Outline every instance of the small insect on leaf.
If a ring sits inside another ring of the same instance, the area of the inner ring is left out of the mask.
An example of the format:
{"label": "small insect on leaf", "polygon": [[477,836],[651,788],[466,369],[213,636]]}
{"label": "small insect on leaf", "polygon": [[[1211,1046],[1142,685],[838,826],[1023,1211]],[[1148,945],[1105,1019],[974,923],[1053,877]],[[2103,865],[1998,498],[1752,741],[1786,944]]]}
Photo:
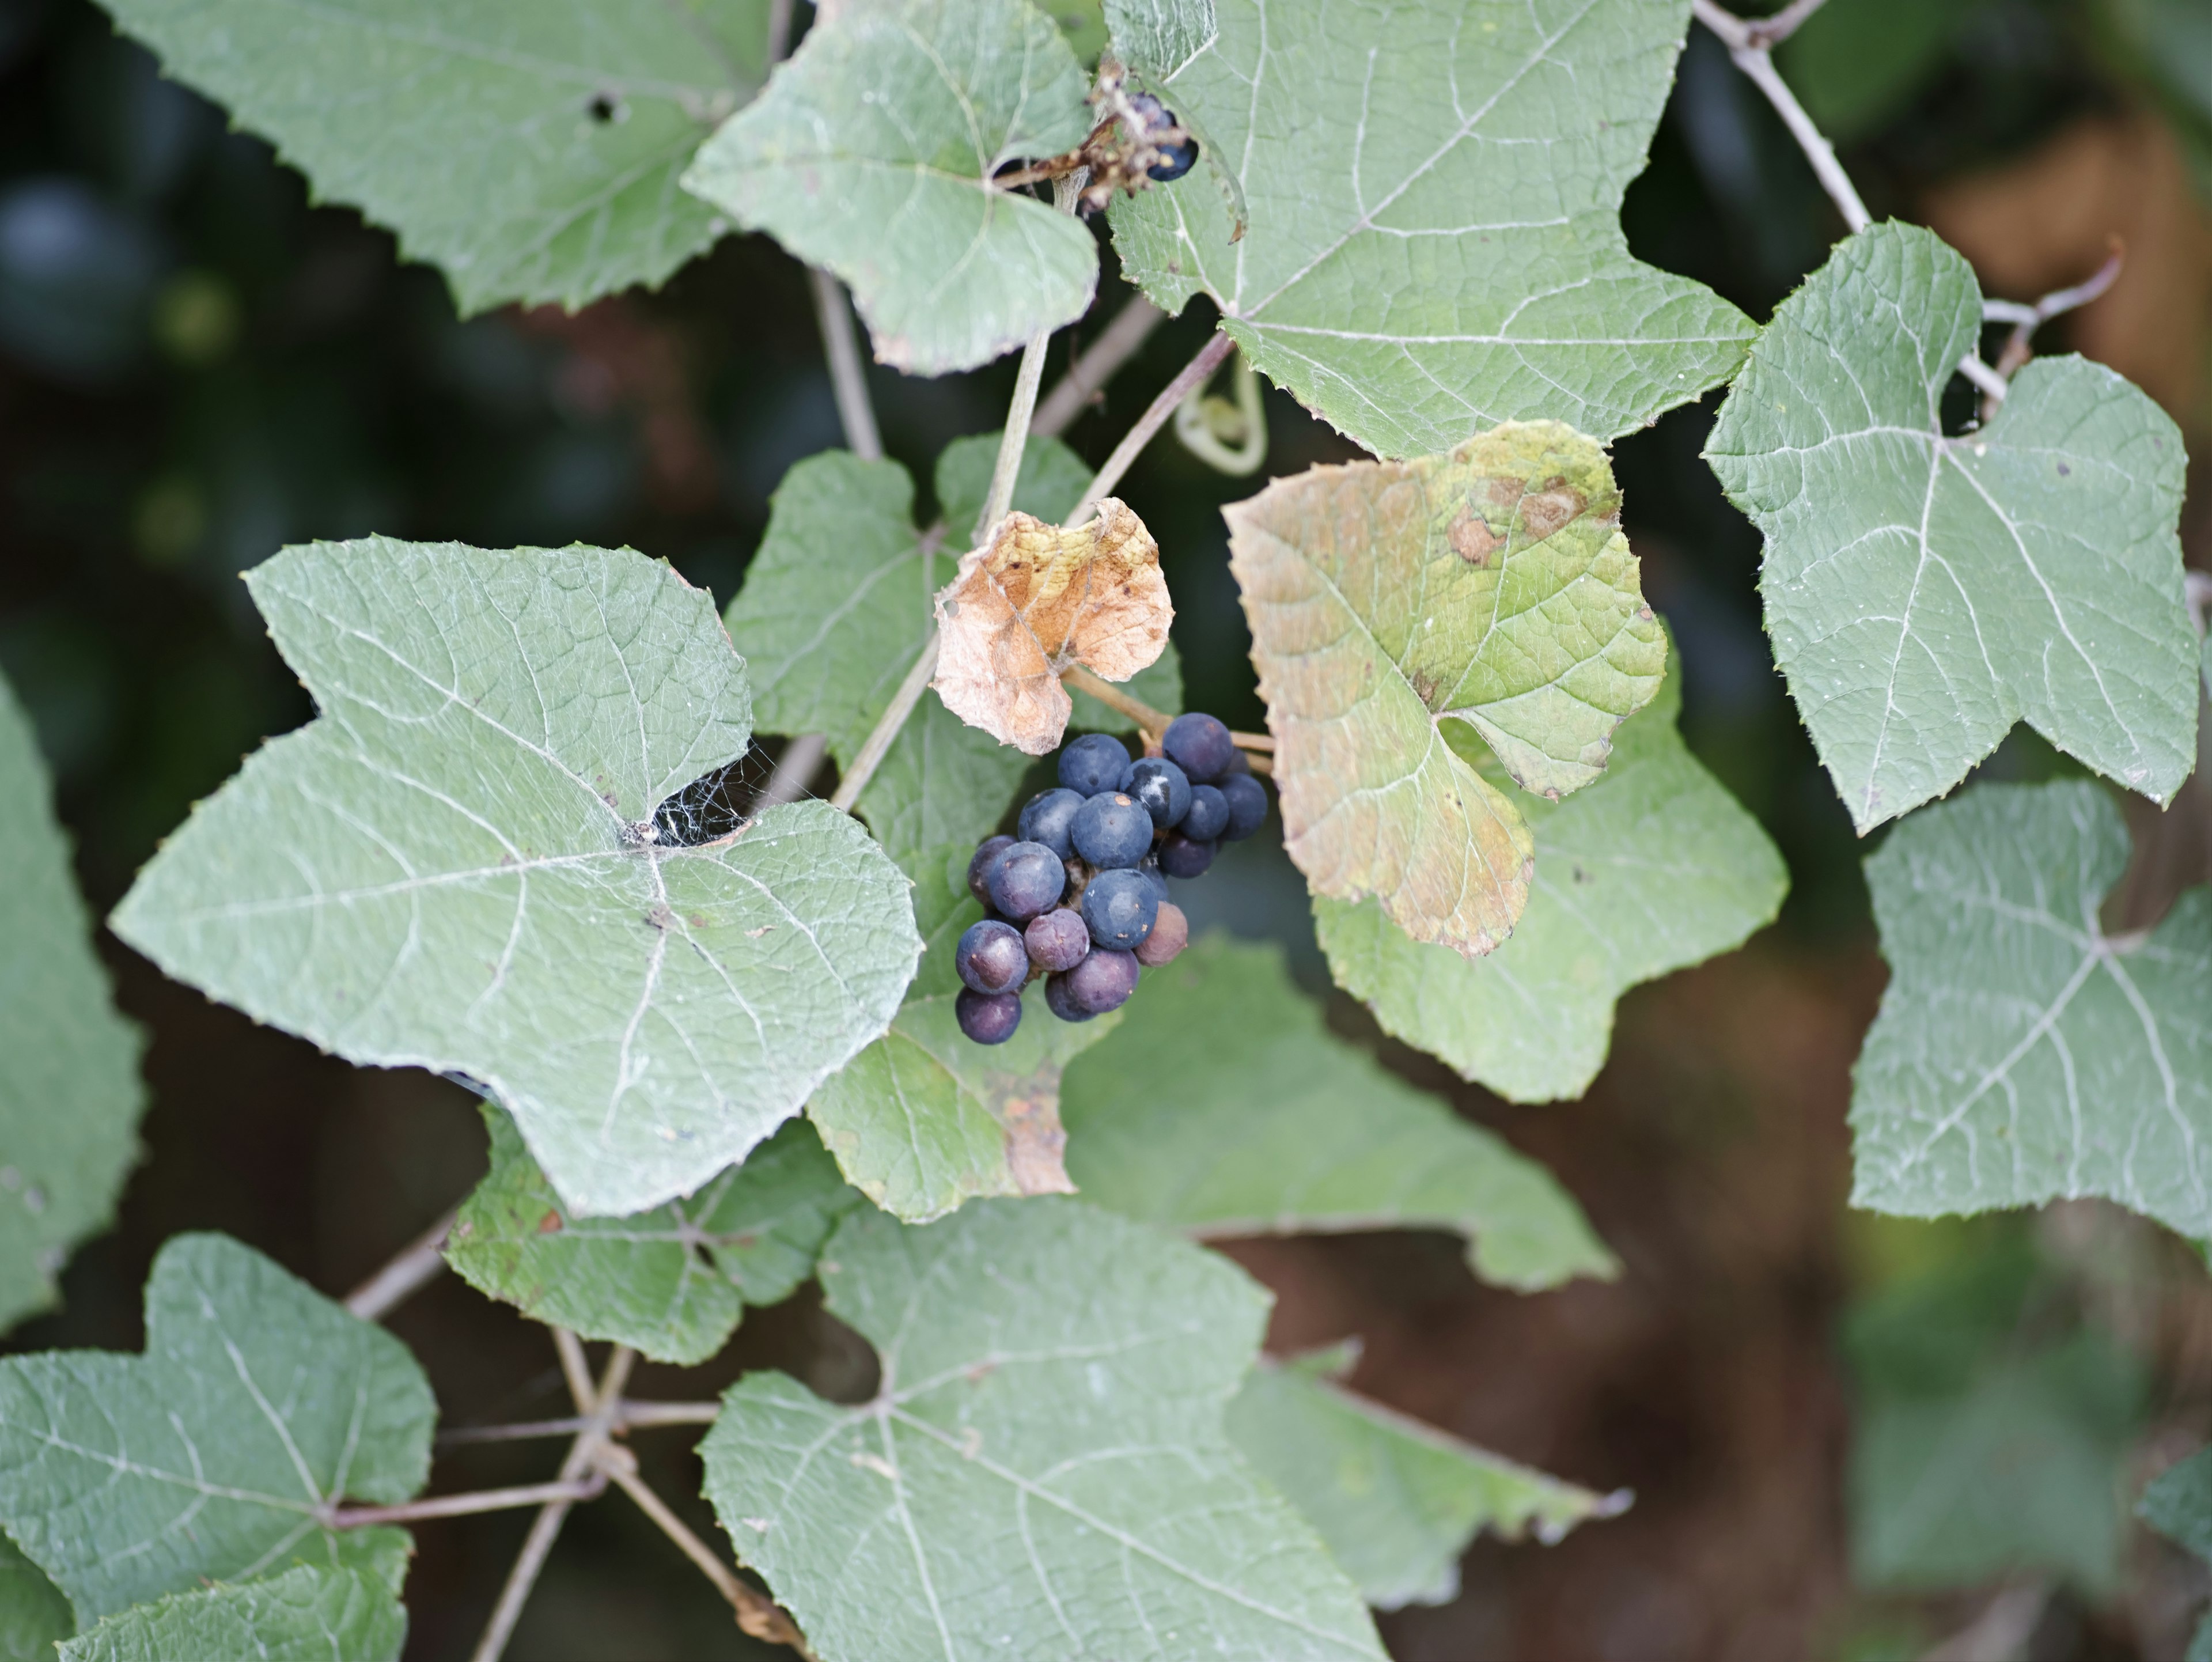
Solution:
{"label": "small insect on leaf", "polygon": [[1082,526],[1062,528],[1018,511],[1000,523],[988,545],[964,555],[955,577],[935,601],[942,645],[933,689],[960,719],[1031,755],[1044,755],[1060,745],[1073,705],[1058,677],[1079,662],[1109,681],[1125,681],[1158,660],[1166,644],[1173,611],[1159,567],[1158,545],[1135,514],[1115,498],[1100,500],[1096,518]]}

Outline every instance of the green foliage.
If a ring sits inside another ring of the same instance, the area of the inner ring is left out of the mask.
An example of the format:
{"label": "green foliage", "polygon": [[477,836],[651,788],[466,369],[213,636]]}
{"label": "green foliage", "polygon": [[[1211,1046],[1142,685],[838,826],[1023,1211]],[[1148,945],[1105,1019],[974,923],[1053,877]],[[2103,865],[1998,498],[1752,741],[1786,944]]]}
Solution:
{"label": "green foliage", "polygon": [[811,1274],[816,1255],[835,1223],[860,1197],[844,1183],[811,1125],[794,1120],[695,1194],[649,1212],[614,1219],[570,1217],[504,1113],[488,1105],[483,1111],[491,1145],[491,1171],[461,1209],[446,1250],[447,1259],[471,1285],[538,1319],[592,1338],[625,1342],[656,1361],[690,1365],[720,1350],[738,1323],[744,1305],[779,1302]]}
{"label": "green foliage", "polygon": [[1202,938],[1168,966],[1148,971],[1119,1028],[1069,1070],[1063,1087],[1070,1174],[1086,1200],[1150,1221],[1211,1235],[1437,1227],[1468,1236],[1469,1265],[1486,1280],[1532,1292],[1580,1275],[1612,1275],[1618,1268],[1575,1203],[1543,1167],[1405,1083],[1324,1029],[1318,1009],[1291,984],[1278,947],[1235,944],[1218,935]]}
{"label": "green foliage", "polygon": [[2021,371],[1993,422],[1955,438],[1945,435],[1940,406],[1961,356],[1977,349],[1983,300],[1970,265],[1929,232],[1888,223],[1857,234],[1778,310],[1724,403],[1706,453],[1729,495],[1766,536],[1761,587],[1776,655],[1816,746],[1862,832],[1949,790],[2023,716],[2056,746],[2133,789],[2165,802],[2195,766],[2197,639],[2185,608],[2178,525],[2186,459],[2179,429],[2148,397],[2114,372],[2074,356],[2038,359]]}
{"label": "green foliage", "polygon": [[[2136,1507],[2137,1516],[2198,1557],[2212,1559],[2212,1451],[2203,1451],[2173,1465],[2147,1486]],[[2200,1620],[2183,1662],[2212,1662],[2212,1612]]]}
{"label": "green foliage", "polygon": [[1476,957],[1505,939],[1525,906],[1534,843],[1516,805],[1440,740],[1471,728],[1522,786],[1554,797],[1589,783],[1605,767],[1614,728],[1656,693],[1666,666],[1665,635],[1641,595],[1639,566],[1619,529],[1620,494],[1599,445],[1556,422],[1500,427],[1439,458],[1316,470],[1282,481],[1229,509],[1232,556],[1276,748],[1274,774],[1288,849],[1316,892],[1352,902],[1374,894],[1390,920],[1415,938]]}
{"label": "green foliage", "polygon": [[354,204],[398,234],[404,253],[442,267],[465,313],[515,301],[577,306],[634,283],[658,283],[713,241],[720,228],[711,209],[677,189],[678,176],[714,125],[752,97],[763,78],[768,6],[763,0],[346,0],[308,6],[289,0],[106,0],[121,27],[154,48],[169,73],[227,106],[238,123],[264,135],[307,175],[317,198]]}
{"label": "green foliage", "polygon": [[0,680],[0,1330],[58,1300],[56,1275],[76,1243],[106,1225],[136,1149],[135,1129],[145,1101],[137,1068],[141,1042],[136,1029],[115,1012],[106,973],[88,944],[89,921],[74,884],[67,843],[52,818],[51,785],[29,726],[4,680]]}
{"label": "green foliage", "polygon": [[395,1504],[413,1495],[426,1479],[435,1408],[426,1379],[400,1342],[350,1315],[250,1249],[217,1235],[183,1235],[163,1247],[146,1288],[146,1353],[141,1357],[84,1350],[45,1353],[0,1360],[0,1525],[68,1596],[82,1623],[208,1581],[253,1580],[297,1563],[366,1570],[396,1586],[410,1543],[392,1528],[331,1530],[327,1513],[343,1498]]}
{"label": "green foliage", "polygon": [[1029,197],[993,186],[990,175],[1007,161],[1046,158],[1081,143],[1091,127],[1086,78],[1060,29],[1026,0],[915,0],[898,7],[852,6],[817,23],[765,94],[716,133],[684,177],[684,185],[750,228],[765,229],[797,257],[834,271],[849,285],[882,362],[925,376],[976,367],[1019,345],[1038,330],[1073,322],[1088,307],[1097,283],[1097,250],[1081,223]]}
{"label": "green foliage", "polygon": [[886,1028],[918,951],[905,880],[854,823],[817,802],[775,808],[732,837],[682,847],[663,805],[744,751],[751,730],[744,671],[704,594],[659,564],[628,552],[477,550],[371,539],[289,549],[247,576],[278,646],[318,698],[319,718],[263,749],[173,837],[141,876],[112,921],[117,932],[178,978],[360,1062],[457,1069],[481,1081],[514,1115],[532,1153],[576,1215],[628,1215],[691,1190],[775,1130],[823,1078]]}
{"label": "green foliage", "polygon": [[2039,1571],[2067,1576],[2094,1594],[2116,1588],[2123,1537],[2117,1482],[2144,1399],[2142,1369],[2097,1329],[2039,1324],[2034,1300],[2042,1292],[2033,1253],[2023,1248],[1972,1256],[1899,1287],[1851,1313],[1844,1341],[1861,1399],[1849,1473],[1854,1574],[1866,1585],[1926,1590],[1974,1586],[2009,1572]]}
{"label": "green foliage", "polygon": [[1152,1653],[1281,1662],[1383,1656],[1359,1598],[1288,1505],[1253,1473],[1223,1433],[1223,1410],[1257,1353],[1267,1296],[1225,1261],[1073,1202],[1049,1199],[979,1203],[927,1228],[902,1227],[879,1212],[854,1212],[830,1240],[821,1269],[829,1308],[876,1345],[883,1374],[879,1395],[856,1408],[825,1402],[783,1374],[750,1375],[725,1394],[722,1415],[702,1446],[708,1496],[744,1561],[759,1570],[822,1653],[889,1662],[992,1653],[1030,1659]]}
{"label": "green foliage", "polygon": [[1115,240],[1130,277],[1170,311],[1206,292],[1255,365],[1363,446],[1386,457],[1442,453],[1495,421],[1552,417],[1607,438],[1634,429],[1725,378],[1741,361],[1752,324],[1703,286],[1644,265],[1631,257],[1617,217],[1623,191],[1643,167],[1687,23],[1684,7],[1659,0],[1525,6],[1440,0],[1352,10],[1314,0],[1218,0],[1217,37],[1157,88],[1238,175],[1249,222],[1237,239],[1234,210],[1204,169],[1115,207]]}
{"label": "green foliage", "polygon": [[1106,0],[1104,14],[1113,44],[1121,60],[1152,80],[1164,81],[1216,37],[1218,29],[1212,0]]}
{"label": "green foliage", "polygon": [[106,1617],[88,1633],[60,1647],[61,1662],[223,1662],[251,1657],[256,1662],[398,1662],[408,1625],[395,1588],[377,1575],[357,1570],[301,1565],[269,1580],[175,1594]]}
{"label": "green foliage", "polygon": [[1917,1216],[2032,1204],[2060,1196],[2106,1196],[2191,1236],[2212,1233],[2212,1159],[2206,1148],[2212,1112],[2212,887],[2190,890],[2146,940],[2112,940],[2100,929],[2098,907],[2127,865],[2128,839],[2118,810],[2098,785],[2074,780],[2040,786],[1980,786],[1900,825],[1866,865],[1891,981],[1857,1064],[1850,1117],[1855,1134],[1854,1204]]}
{"label": "green foliage", "polygon": [[[1688,752],[1675,727],[1680,694],[1671,675],[1648,709],[1620,728],[1605,775],[1563,801],[1516,798],[1536,838],[1535,869],[1528,906],[1510,939],[1477,960],[1411,940],[1371,900],[1355,905],[1319,896],[1313,902],[1317,933],[1337,983],[1367,1001],[1384,1029],[1513,1101],[1537,1101],[1581,1095],[1605,1062],[1617,999],[1630,987],[1731,949],[1775,916],[1789,883],[1780,856],[1757,823]],[[1504,771],[1492,760],[1486,770],[1503,789]]]}
{"label": "green foliage", "polygon": [[76,1622],[67,1598],[4,1533],[0,1533],[0,1662],[52,1662],[55,1646],[76,1633]]}
{"label": "green foliage", "polygon": [[1276,1364],[1261,1359],[1227,1410],[1230,1438],[1267,1482],[1293,1502],[1319,1531],[1336,1563],[1355,1580],[1368,1603],[1382,1610],[1450,1601],[1459,1592],[1458,1557],[1485,1528],[1510,1540],[1532,1531],[1548,1545],[1585,1519],[1613,1515],[1627,1499],[1600,1496],[1491,1454],[1345,1391],[1334,1381],[1357,1361],[1356,1342]]}

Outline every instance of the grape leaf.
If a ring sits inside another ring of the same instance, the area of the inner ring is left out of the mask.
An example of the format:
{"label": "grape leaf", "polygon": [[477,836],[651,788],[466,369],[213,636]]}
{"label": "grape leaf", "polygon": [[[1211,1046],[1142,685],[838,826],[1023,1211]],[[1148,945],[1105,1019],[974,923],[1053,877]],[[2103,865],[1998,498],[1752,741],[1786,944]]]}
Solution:
{"label": "grape leaf", "polygon": [[1154,539],[1136,514],[1115,497],[1100,499],[1092,520],[1064,528],[1016,510],[995,526],[989,541],[963,556],[954,579],[936,597],[935,613],[941,646],[932,687],[954,715],[1030,756],[1044,756],[1059,747],[1073,708],[1060,674],[1079,664],[1107,681],[1125,682],[1160,658],[1173,614]]}
{"label": "grape leaf", "polygon": [[953,989],[910,997],[895,1019],[890,1032],[818,1090],[808,1111],[846,1178],[879,1206],[913,1223],[935,1219],[978,1196],[1023,1196],[1068,1191],[1060,1110],[1061,1074],[1068,1061],[1106,1036],[1121,1018],[1114,1014],[1082,1024],[1066,1024],[1049,1016],[1040,982],[1025,992],[1024,1017],[1013,1038],[997,1046],[978,1046],[958,1031]]}
{"label": "grape leaf", "polygon": [[1370,1604],[1383,1610],[1449,1602],[1459,1593],[1458,1559],[1477,1533],[1486,1528],[1504,1539],[1518,1539],[1530,1532],[1551,1545],[1586,1519],[1614,1516],[1628,1504],[1626,1493],[1604,1497],[1503,1458],[1349,1391],[1336,1382],[1358,1357],[1357,1340],[1279,1363],[1261,1358],[1226,1411],[1229,1436],[1260,1474],[1305,1515]]}
{"label": "grape leaf", "polygon": [[75,885],[67,844],[52,814],[52,788],[31,729],[4,680],[0,680],[0,1330],[58,1301],[57,1274],[75,1244],[111,1222],[115,1200],[136,1153],[135,1129],[145,1101],[137,1067],[142,1041],[137,1027],[116,1014],[106,972],[88,945],[89,920]]}
{"label": "grape leaf", "polygon": [[860,1198],[842,1180],[811,1127],[795,1120],[690,1197],[627,1218],[569,1217],[503,1111],[486,1105],[492,1169],[463,1207],[446,1248],[447,1263],[482,1292],[514,1305],[533,1318],[595,1338],[629,1344],[653,1360],[689,1366],[719,1352],[738,1324],[744,1305],[779,1302],[811,1274],[816,1253],[839,1217]]}
{"label": "grape leaf", "polygon": [[1680,697],[1671,677],[1647,710],[1621,728],[1607,770],[1595,784],[1556,804],[1526,798],[1517,802],[1536,836],[1536,864],[1528,904],[1512,936],[1488,956],[1470,962],[1445,948],[1419,944],[1388,921],[1376,903],[1314,899],[1316,931],[1337,983],[1368,1003],[1384,1029],[1512,1101],[1536,1101],[1580,1096],[1605,1062],[1617,999],[1630,987],[1733,948],[1775,916],[1788,885],[1784,865],[1758,824],[1691,755],[1674,726]]}
{"label": "grape leaf", "polygon": [[753,96],[764,77],[768,6],[753,0],[106,0],[121,27],[154,48],[168,73],[223,104],[240,125],[266,136],[307,175],[317,198],[351,204],[398,234],[404,253],[441,266],[465,314],[514,301],[578,306],[628,285],[661,282],[725,228],[711,210],[677,188],[678,176],[716,125]]}
{"label": "grape leaf", "polygon": [[1458,757],[1443,738],[1447,719],[1471,725],[1523,787],[1554,796],[1590,782],[1605,765],[1614,728],[1656,693],[1665,667],[1665,635],[1640,594],[1638,563],[1619,530],[1620,495],[1601,447],[1558,423],[1501,426],[1441,458],[1311,469],[1228,508],[1231,551],[1271,729],[1285,845],[1315,892],[1352,901],[1373,893],[1401,929],[1474,958],[1510,934],[1526,902],[1534,842],[1516,805]]}
{"label": "grape leaf", "polygon": [[399,1662],[408,1622],[394,1589],[377,1576],[356,1570],[301,1566],[267,1580],[178,1593],[109,1616],[84,1635],[60,1647],[61,1662],[229,1662],[251,1657],[256,1662]]}
{"label": "grape leaf", "polygon": [[4,1533],[0,1533],[0,1662],[52,1662],[57,1645],[76,1633],[76,1622],[67,1598]]}
{"label": "grape leaf", "polygon": [[[957,545],[969,540],[986,505],[1000,445],[1000,434],[995,431],[955,439],[940,452],[933,466],[933,485],[950,539]],[[1065,521],[1090,482],[1094,470],[1061,440],[1032,434],[1025,441],[1011,507],[1055,525]]]}
{"label": "grape leaf", "polygon": [[765,230],[796,256],[842,277],[872,334],[877,360],[913,374],[933,375],[975,368],[1083,314],[1095,291],[1097,266],[1093,239],[1078,219],[988,181],[1006,161],[1045,158],[1081,144],[1091,127],[1086,78],[1060,29],[1026,0],[914,0],[898,8],[850,8],[819,21],[760,99],[729,120],[701,150],[682,183],[748,228]]}
{"label": "grape leaf", "polygon": [[1111,42],[1122,61],[1157,82],[1164,82],[1218,36],[1218,27],[1212,0],[1105,0],[1105,16]]}
{"label": "grape leaf", "polygon": [[1705,453],[1729,495],[1766,537],[1761,586],[1776,655],[1820,756],[1861,832],[1948,791],[2023,717],[2060,749],[2155,801],[2166,801],[2195,765],[2197,640],[2185,607],[2178,522],[2186,460],[2179,431],[2148,397],[2112,371],[2075,356],[2038,359],[2020,373],[1994,422],[1955,438],[1944,435],[1939,406],[1961,356],[1977,348],[1984,301],[1967,261],[1923,229],[1887,223],[1854,235],[1777,313],[1723,405]]}
{"label": "grape leaf", "polygon": [[1124,268],[1154,301],[1174,312],[1200,291],[1218,302],[1225,328],[1260,368],[1367,449],[1400,458],[1444,451],[1496,421],[1553,417],[1607,438],[1634,429],[1725,379],[1739,362],[1753,326],[1706,288],[1634,260],[1617,219],[1624,189],[1643,166],[1686,28],[1686,9],[1668,0],[1547,0],[1527,5],[1437,0],[1349,9],[1319,0],[1218,0],[1216,38],[1154,88],[1241,180],[1246,223],[1204,170],[1115,204],[1111,217]]}
{"label": "grape leaf", "polygon": [[750,731],[744,673],[704,593],[634,552],[490,551],[372,539],[289,549],[247,575],[279,647],[318,698],[319,719],[259,752],[156,855],[114,916],[116,931],[173,976],[361,1063],[457,1069],[481,1081],[507,1108],[573,1214],[626,1215],[695,1190],[796,1112],[816,1084],[886,1029],[919,952],[904,879],[856,824],[818,802],[776,807],[730,837],[692,848],[661,839],[656,813],[672,794],[744,753]]}
{"label": "grape leaf", "polygon": [[1854,1071],[1855,1206],[1917,1217],[2029,1205],[2061,1196],[2102,1196],[2197,1238],[2212,1228],[2212,886],[2189,890],[2145,939],[2108,938],[2099,924],[2099,904],[2127,866],[2128,839],[2118,810],[2098,785],[2075,780],[2039,786],[1982,785],[1910,819],[1866,862],[1890,983]]}
{"label": "grape leaf", "polygon": [[413,1496],[427,1477],[435,1405],[421,1369],[397,1339],[355,1318],[251,1249],[218,1235],[182,1235],[163,1246],[145,1288],[146,1354],[64,1351],[0,1359],[0,1520],[27,1555],[62,1588],[83,1622],[206,1580],[246,1580],[296,1562],[368,1569],[395,1586],[410,1543],[403,1532],[383,1527],[331,1531],[325,1520],[340,1498],[395,1504]]}
{"label": "grape leaf", "polygon": [[[2199,1558],[2212,1558],[2212,1451],[2201,1451],[2172,1466],[2147,1486],[2136,1509],[2138,1517]],[[2212,1611],[2200,1619],[2182,1662],[2212,1662]]]}
{"label": "grape leaf", "polygon": [[1468,1236],[1469,1264],[1484,1280],[1532,1292],[1581,1275],[1611,1276],[1618,1268],[1574,1202],[1542,1166],[1384,1070],[1368,1056],[1325,1032],[1318,1009],[1291,985],[1279,949],[1207,935],[1165,967],[1147,971],[1120,1028],[1067,1071],[1060,1109],[1069,1137],[1067,1168],[1085,1200],[1142,1220],[1212,1236],[1434,1227]]}
{"label": "grape leaf", "polygon": [[928,1228],[902,1227],[880,1212],[854,1212],[830,1240],[821,1267],[828,1307],[878,1347],[883,1382],[876,1399],[854,1408],[825,1402],[781,1373],[749,1375],[725,1393],[722,1414],[702,1446],[708,1494],[745,1562],[759,1570],[823,1654],[889,1662],[988,1655],[1034,1659],[1206,1657],[1265,1662],[1383,1656],[1361,1602],[1297,1513],[1252,1473],[1223,1433],[1223,1410],[1256,1353],[1268,1297],[1226,1261],[1072,1202],[1048,1199],[978,1204]]}

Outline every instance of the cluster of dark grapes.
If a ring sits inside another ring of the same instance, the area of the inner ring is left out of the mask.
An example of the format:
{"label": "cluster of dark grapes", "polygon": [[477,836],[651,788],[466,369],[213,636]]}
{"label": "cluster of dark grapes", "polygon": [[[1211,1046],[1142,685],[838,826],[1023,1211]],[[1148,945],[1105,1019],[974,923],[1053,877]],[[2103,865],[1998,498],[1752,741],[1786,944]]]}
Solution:
{"label": "cluster of dark grapes", "polygon": [[1163,965],[1178,954],[1188,941],[1188,921],[1169,898],[1166,879],[1194,880],[1209,867],[1218,843],[1249,837],[1266,818],[1267,794],[1222,721],[1194,712],[1176,717],[1162,735],[1162,754],[1131,761],[1121,741],[1109,734],[1089,734],[1066,745],[1057,759],[1059,786],[1036,795],[1020,812],[1018,838],[996,835],[981,843],[969,868],[969,885],[989,914],[959,938],[954,963],[964,987],[956,1001],[959,1026],[970,1040],[993,1045],[1009,1039],[1020,1022],[1024,985],[1042,974],[1047,1006],[1060,1020],[1080,1022],[1119,1008],[1133,993],[1141,967]]}

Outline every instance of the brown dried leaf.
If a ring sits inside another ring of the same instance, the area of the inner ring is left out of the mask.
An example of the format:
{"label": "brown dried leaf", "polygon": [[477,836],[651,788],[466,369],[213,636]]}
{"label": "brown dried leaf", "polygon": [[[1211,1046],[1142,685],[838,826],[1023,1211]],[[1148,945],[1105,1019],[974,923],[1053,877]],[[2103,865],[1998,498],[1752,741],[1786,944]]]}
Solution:
{"label": "brown dried leaf", "polygon": [[946,706],[965,721],[1031,755],[1045,755],[1060,744],[1073,707],[1059,674],[1079,662],[1108,681],[1124,682],[1161,656],[1174,613],[1158,563],[1158,545],[1133,511],[1115,498],[1103,498],[1094,521],[1065,529],[1017,511],[1000,522],[988,545],[964,555],[954,580],[936,599],[940,649],[934,688]]}

